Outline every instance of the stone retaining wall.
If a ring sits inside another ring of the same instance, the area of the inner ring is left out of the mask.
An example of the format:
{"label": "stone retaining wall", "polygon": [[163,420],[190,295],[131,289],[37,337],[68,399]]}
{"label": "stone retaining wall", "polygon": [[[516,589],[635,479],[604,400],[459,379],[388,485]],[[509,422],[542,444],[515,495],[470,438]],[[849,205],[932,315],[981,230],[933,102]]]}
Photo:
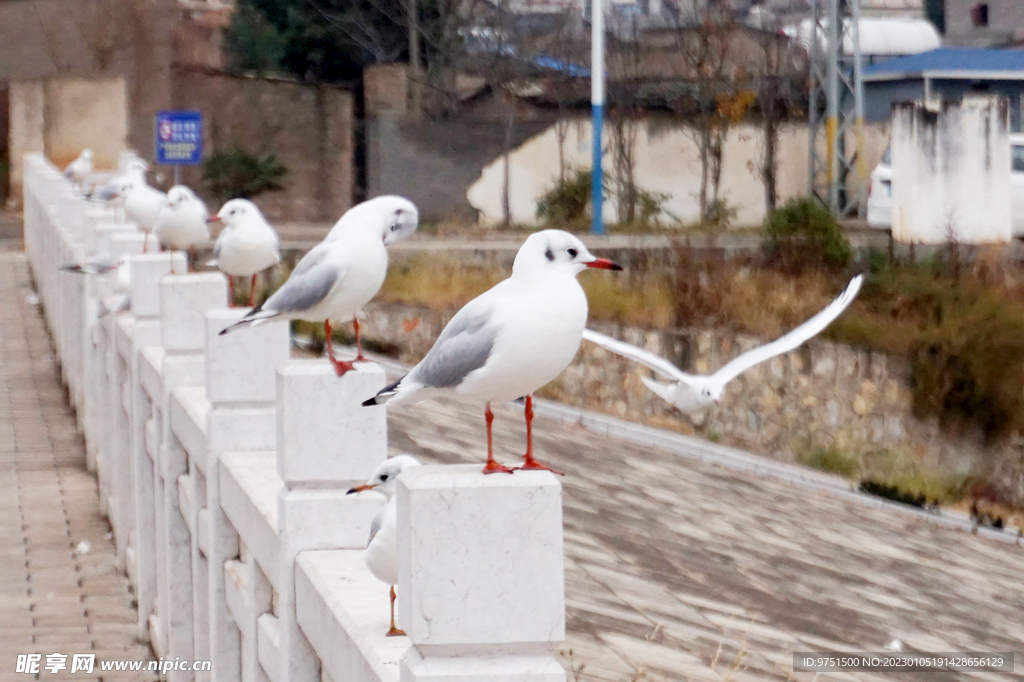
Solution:
{"label": "stone retaining wall", "polygon": [[[958,476],[985,470],[1004,493],[1024,502],[1024,465],[1019,444],[986,449],[978,437],[955,438],[941,431],[937,419],[920,420],[914,417],[908,365],[902,360],[844,345],[815,340],[799,349],[751,369],[729,384],[721,405],[689,418],[650,392],[639,379],[649,371],[586,341],[568,369],[541,393],[583,408],[725,442],[790,462],[818,448],[836,448],[864,457],[888,453],[903,456],[917,466]],[[764,342],[758,339],[714,331],[651,331],[591,321],[589,326],[667,358],[693,373],[711,373],[739,354]],[[377,304],[367,310],[366,336],[399,346],[405,362],[417,361],[428,350],[450,316],[414,306]]]}

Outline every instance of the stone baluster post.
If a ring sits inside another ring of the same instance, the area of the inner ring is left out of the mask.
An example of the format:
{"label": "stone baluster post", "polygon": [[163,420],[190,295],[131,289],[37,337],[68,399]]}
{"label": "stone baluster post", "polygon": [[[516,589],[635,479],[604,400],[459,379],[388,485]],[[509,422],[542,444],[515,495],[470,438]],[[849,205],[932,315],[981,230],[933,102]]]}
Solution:
{"label": "stone baluster post", "polygon": [[372,518],[383,501],[378,497],[346,495],[348,489],[367,480],[386,457],[386,418],[383,410],[366,409],[359,404],[385,386],[384,370],[377,364],[362,363],[339,379],[330,365],[322,360],[294,361],[278,369],[277,400],[277,471],[285,483],[278,495],[278,524],[280,548],[278,571],[278,623],[270,613],[259,618],[260,630],[278,632],[280,672],[276,679],[291,682],[314,682],[319,679],[319,660],[296,621],[295,592],[295,559],[302,550],[365,548]]}
{"label": "stone baluster post", "polygon": [[[154,466],[148,452],[146,440],[147,425],[153,416],[151,402],[141,383],[140,370],[140,354],[145,347],[160,345],[160,281],[171,272],[172,262],[178,267],[185,268],[183,254],[143,254],[131,257],[131,279],[130,292],[133,320],[131,325],[130,378],[130,449],[133,510],[133,532],[127,559],[129,575],[134,575],[139,615],[139,638],[147,642],[150,636],[149,625],[156,606],[157,584],[156,501],[154,495]],[[124,476],[127,471],[117,474]]]}
{"label": "stone baluster post", "polygon": [[[235,624],[228,609],[225,586],[225,562],[239,557],[239,538],[220,505],[220,456],[226,452],[275,450],[276,368],[288,361],[290,350],[289,325],[285,323],[268,323],[222,335],[221,331],[242,317],[249,308],[211,310],[206,317],[206,398],[212,404],[207,419],[206,460],[201,470],[191,472],[196,491],[205,490],[205,498],[195,495],[195,500],[205,499],[205,509],[199,511],[197,519],[198,534],[206,543],[193,549],[193,563],[196,576],[205,569],[207,576],[207,601],[196,608],[197,616],[206,622],[196,624],[196,632],[208,632],[212,682],[232,682],[261,679],[256,649],[256,617],[270,608],[270,590],[257,565],[250,578],[249,595],[254,613],[250,622]],[[246,636],[242,637],[239,628],[245,629]]]}
{"label": "stone baluster post", "polygon": [[[187,454],[170,430],[170,401],[172,392],[179,388],[205,385],[206,312],[222,307],[227,294],[227,282],[222,274],[213,272],[165,276],[160,283],[161,305],[162,388],[163,392],[159,413],[160,442],[153,483],[157,509],[157,546],[163,550],[158,573],[159,610],[166,626],[167,658],[195,659],[193,606],[192,545],[190,527],[180,508],[179,479],[188,473]],[[169,682],[186,682],[194,678],[191,672],[173,670],[166,673]]]}
{"label": "stone baluster post", "polygon": [[401,682],[437,682],[452,680],[539,682],[565,682],[565,671],[551,653],[552,645],[564,639],[565,619],[561,485],[550,472],[517,472],[512,475],[483,475],[476,465],[426,466],[407,469],[398,480],[397,499],[399,580],[399,623],[413,643],[401,660]]}

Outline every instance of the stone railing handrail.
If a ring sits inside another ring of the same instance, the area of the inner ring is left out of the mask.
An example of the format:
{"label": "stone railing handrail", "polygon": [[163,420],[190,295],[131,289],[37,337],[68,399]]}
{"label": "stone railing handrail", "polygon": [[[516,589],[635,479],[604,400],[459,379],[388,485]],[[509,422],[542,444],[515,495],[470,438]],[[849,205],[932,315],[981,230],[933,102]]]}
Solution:
{"label": "stone railing handrail", "polygon": [[[117,222],[113,211],[87,201],[40,154],[25,155],[25,244],[38,292],[86,443],[89,468],[97,472],[102,508],[113,528],[118,564],[134,585],[139,611],[138,634],[166,661],[211,661],[209,671],[174,665],[161,676],[176,681],[256,682],[373,681],[473,679],[478,680],[564,681],[565,672],[550,651],[564,636],[564,590],[560,483],[546,471],[487,478],[474,466],[424,466],[407,470],[398,481],[398,622],[409,636],[387,638],[388,588],[371,575],[362,558],[372,519],[385,500],[378,494],[347,495],[348,488],[366,481],[387,455],[385,410],[363,408],[358,404],[385,384],[383,369],[368,363],[338,379],[326,361],[290,359],[289,326],[274,322],[223,336],[218,333],[246,311],[227,307],[227,282],[221,273],[169,274],[186,271],[182,253],[143,252],[145,236],[132,224]],[[93,258],[116,260],[130,256],[129,310],[101,315],[118,275],[83,276],[61,271],[60,266]],[[513,518],[534,518],[529,525],[509,527]]]}

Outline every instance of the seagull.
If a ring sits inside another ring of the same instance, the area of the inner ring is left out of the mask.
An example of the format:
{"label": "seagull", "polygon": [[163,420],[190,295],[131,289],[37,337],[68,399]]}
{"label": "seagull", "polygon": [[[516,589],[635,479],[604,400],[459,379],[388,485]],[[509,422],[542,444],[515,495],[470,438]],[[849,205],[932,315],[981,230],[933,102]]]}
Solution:
{"label": "seagull", "polygon": [[712,375],[695,375],[684,373],[668,361],[647,351],[589,329],[583,331],[583,338],[617,354],[641,364],[675,382],[671,383],[662,383],[643,377],[642,380],[649,389],[685,414],[693,414],[720,402],[727,383],[746,370],[767,360],[795,349],[822,331],[850,305],[856,296],[863,282],[863,275],[857,275],[849,283],[844,291],[825,308],[802,325],[776,340],[741,354]]}
{"label": "seagull", "polygon": [[347,494],[374,489],[387,497],[387,502],[376,514],[372,520],[368,545],[364,557],[364,561],[374,577],[390,586],[390,598],[391,608],[390,627],[385,636],[404,636],[406,633],[396,627],[394,611],[396,597],[395,586],[398,582],[397,537],[396,481],[400,473],[408,468],[422,465],[414,457],[407,455],[399,455],[383,462],[365,484],[351,488]]}
{"label": "seagull", "polygon": [[415,402],[453,393],[485,402],[485,418],[487,433],[487,461],[483,473],[511,473],[513,469],[497,464],[493,459],[491,403],[511,401],[525,396],[527,447],[522,469],[552,469],[534,460],[532,446],[532,393],[559,375],[577,352],[588,315],[587,299],[575,276],[587,268],[622,270],[621,266],[609,260],[593,256],[578,238],[561,230],[548,229],[529,236],[515,257],[511,276],[469,302],[451,319],[423,360],[404,377],[362,404],[366,406]]}
{"label": "seagull", "polygon": [[128,162],[125,171],[103,185],[92,188],[90,192],[86,194],[86,198],[91,201],[102,201],[115,210],[115,220],[122,220],[116,213],[117,209],[124,209],[124,199],[121,186],[123,181],[129,179],[138,179],[140,183],[146,183],[145,175],[148,170],[148,166],[144,160],[137,158]]}
{"label": "seagull", "polygon": [[192,190],[183,185],[177,185],[168,190],[167,201],[159,211],[154,227],[154,233],[161,246],[174,250],[188,250],[190,255],[190,267],[195,255],[195,247],[207,243],[211,237],[207,222],[209,215],[205,205]]}
{"label": "seagull", "polygon": [[224,204],[216,216],[208,220],[214,223],[221,222],[224,226],[214,246],[213,257],[206,265],[215,266],[228,276],[230,290],[229,299],[232,306],[234,301],[234,277],[251,277],[248,305],[252,307],[257,274],[279,263],[280,259],[278,237],[274,229],[266,220],[256,205],[246,199],[233,199]]}
{"label": "seagull", "polygon": [[147,244],[149,235],[153,230],[160,212],[167,201],[166,194],[149,186],[144,177],[134,174],[122,177],[119,183],[118,193],[123,199],[126,216],[140,228],[145,234]]}
{"label": "seagull", "polygon": [[101,258],[89,261],[83,264],[75,264],[62,266],[59,270],[76,274],[95,275],[103,275],[116,270],[117,273],[111,295],[100,300],[99,318],[108,314],[127,310],[130,306],[130,255],[124,254],[117,261],[107,258]]}
{"label": "seagull", "polygon": [[77,158],[66,167],[63,173],[64,177],[81,187],[86,180],[93,172],[93,166],[92,153],[91,149],[85,149]]}
{"label": "seagull", "polygon": [[[329,358],[339,377],[354,368],[354,362],[364,361],[357,316],[380,288],[385,278],[388,264],[387,246],[410,235],[418,226],[418,210],[409,200],[395,196],[382,196],[360,204],[344,214],[325,239],[301,259],[286,282],[268,299],[222,333],[241,326],[260,323],[269,319],[323,321]],[[340,361],[334,357],[331,320],[353,321],[358,356],[352,361]]]}

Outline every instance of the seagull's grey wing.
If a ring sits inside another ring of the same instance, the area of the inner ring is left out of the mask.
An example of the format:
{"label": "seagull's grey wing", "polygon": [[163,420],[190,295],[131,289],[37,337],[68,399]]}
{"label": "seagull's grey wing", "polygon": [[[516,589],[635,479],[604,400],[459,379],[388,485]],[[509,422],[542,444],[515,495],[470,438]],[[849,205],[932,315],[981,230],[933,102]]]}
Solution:
{"label": "seagull's grey wing", "polygon": [[863,275],[857,275],[850,282],[844,291],[826,307],[803,324],[776,340],[746,352],[735,358],[713,374],[711,378],[717,382],[726,383],[747,369],[774,357],[793,350],[822,331],[853,302],[863,282]]}
{"label": "seagull's grey wing", "polygon": [[495,325],[491,324],[493,308],[489,301],[478,298],[470,302],[452,318],[423,360],[409,373],[408,380],[428,387],[445,388],[457,386],[472,372],[480,368],[487,362],[498,331]]}
{"label": "seagull's grey wing", "polygon": [[306,254],[299,262],[289,278],[262,306],[263,312],[276,313],[288,313],[305,311],[320,303],[342,279],[345,273],[344,268],[328,261],[329,245],[321,244]]}
{"label": "seagull's grey wing", "polygon": [[680,382],[690,382],[694,377],[680,370],[670,362],[645,350],[589,329],[585,329],[583,333],[583,339],[590,341],[612,352],[643,365],[667,378]]}
{"label": "seagull's grey wing", "polygon": [[367,542],[368,546],[382,526],[386,512],[389,504],[385,504],[377,511],[371,521],[369,538]]}

